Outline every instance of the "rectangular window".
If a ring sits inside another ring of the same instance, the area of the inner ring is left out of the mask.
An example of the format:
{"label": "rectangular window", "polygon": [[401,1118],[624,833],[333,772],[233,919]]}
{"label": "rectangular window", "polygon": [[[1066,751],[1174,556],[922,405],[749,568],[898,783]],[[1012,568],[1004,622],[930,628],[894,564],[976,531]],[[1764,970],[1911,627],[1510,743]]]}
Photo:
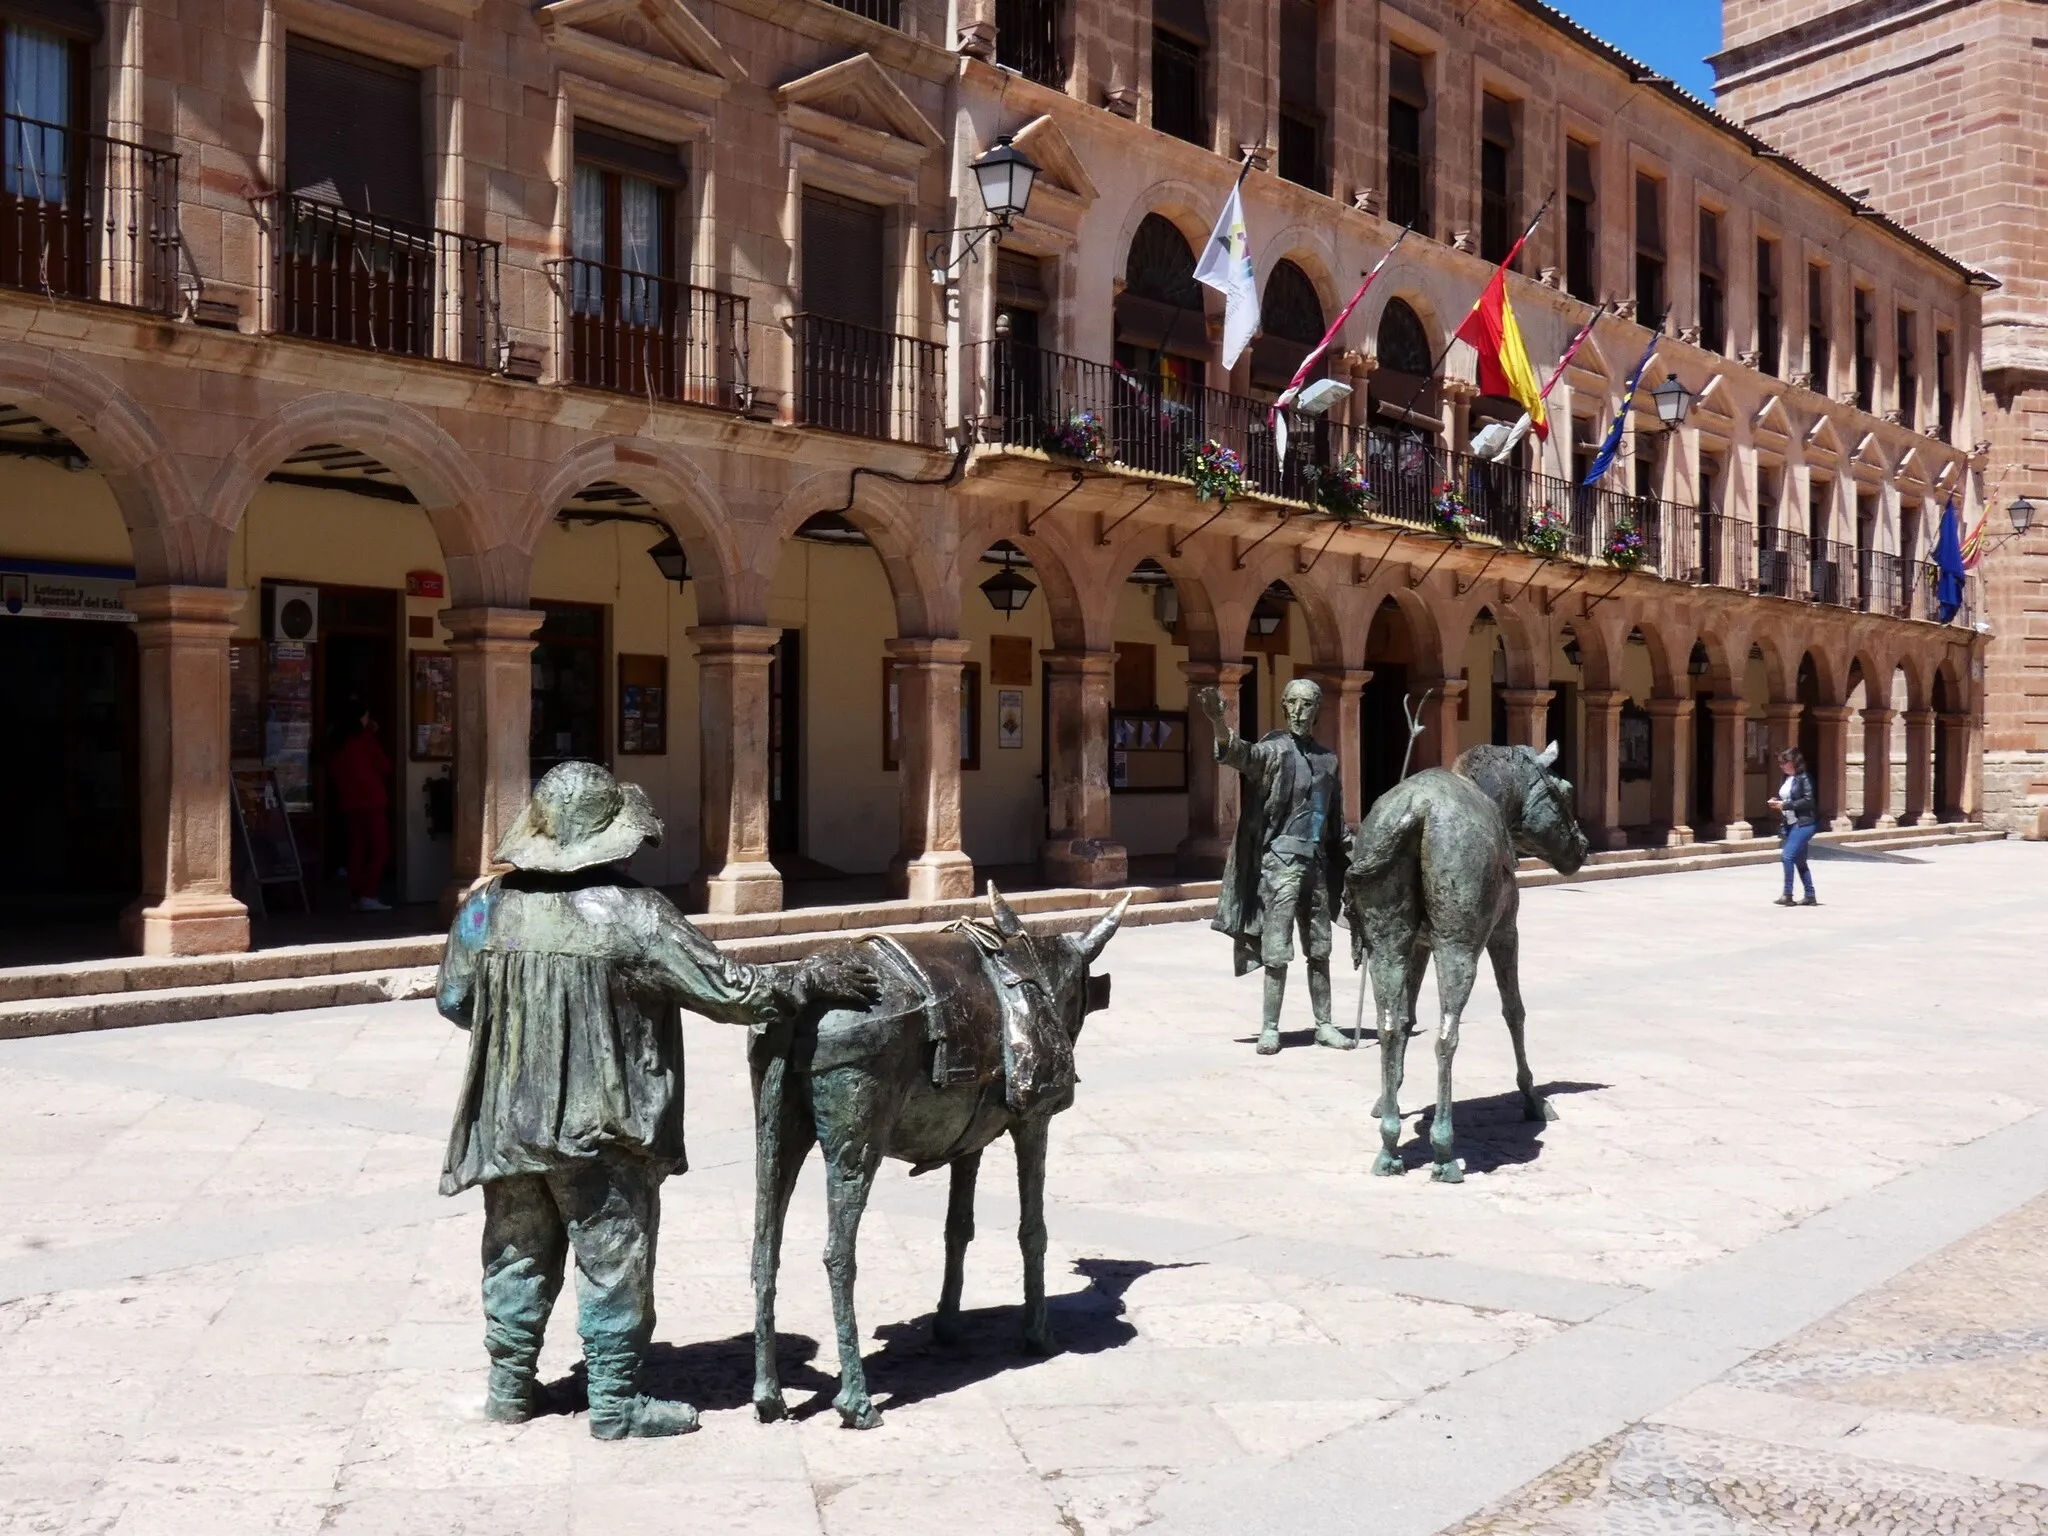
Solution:
{"label": "rectangular window", "polygon": [[1329,180],[1324,149],[1325,122],[1320,89],[1320,9],[1317,0],[1280,0],[1280,78],[1278,172],[1284,179],[1327,193]]}
{"label": "rectangular window", "polygon": [[872,437],[888,437],[895,423],[893,391],[897,361],[897,341],[888,328],[884,208],[808,187],[803,194],[800,273],[803,307],[797,334],[803,421],[830,429]]}
{"label": "rectangular window", "polygon": [[998,64],[1015,69],[1031,80],[1054,89],[1064,89],[1066,74],[1060,39],[1060,0],[996,0],[996,57]]}
{"label": "rectangular window", "polygon": [[1702,207],[1698,212],[1697,248],[1697,287],[1698,319],[1702,348],[1715,353],[1724,353],[1726,337],[1725,292],[1721,237],[1721,215]]}
{"label": "rectangular window", "polygon": [[4,138],[0,138],[0,154],[4,154],[4,195],[0,195],[0,281],[12,286],[83,296],[91,291],[89,223],[84,192],[88,140],[75,130],[88,92],[89,49],[85,43],[42,26],[8,20],[0,32],[0,69],[4,69]]}
{"label": "rectangular window", "polygon": [[1655,177],[1638,172],[1635,182],[1636,317],[1639,324],[1652,328],[1658,327],[1666,308],[1665,285],[1665,243],[1663,217],[1663,184]]}
{"label": "rectangular window", "polygon": [[1936,378],[1937,432],[1942,441],[1953,442],[1954,406],[1954,377],[1953,332],[1939,329],[1936,334]]}
{"label": "rectangular window", "polygon": [[1154,0],[1152,122],[1159,131],[1204,146],[1211,138],[1206,96],[1207,51],[1211,40],[1205,0]]}
{"label": "rectangular window", "polygon": [[1566,291],[1582,302],[1595,303],[1597,276],[1597,188],[1593,168],[1593,147],[1577,140],[1566,141]]}
{"label": "rectangular window", "polygon": [[1917,427],[1917,406],[1918,384],[1916,346],[1917,318],[1913,311],[1901,308],[1895,315],[1896,379],[1898,410],[1901,423],[1910,428]]}
{"label": "rectangular window", "polygon": [[1424,62],[1419,56],[1395,45],[1389,49],[1388,105],[1387,219],[1392,223],[1413,227],[1419,233],[1429,233],[1429,214],[1426,195],[1427,180],[1424,150],[1424,116],[1429,106]]}
{"label": "rectangular window", "polygon": [[1778,242],[1761,238],[1756,242],[1757,334],[1758,367],[1767,375],[1778,376],[1781,368],[1782,326],[1779,256]]}
{"label": "rectangular window", "polygon": [[1853,339],[1856,407],[1867,413],[1875,410],[1875,378],[1876,374],[1874,296],[1869,288],[1857,287],[1852,296]]}
{"label": "rectangular window", "polygon": [[683,178],[677,148],[578,123],[575,127],[568,281],[570,376],[578,383],[673,399],[678,395],[678,342],[686,325],[682,286],[675,281],[676,195]]}
{"label": "rectangular window", "polygon": [[1830,351],[1826,301],[1826,271],[1821,265],[1810,264],[1807,276],[1807,356],[1810,388],[1823,395],[1829,394],[1830,372]]}
{"label": "rectangular window", "polygon": [[287,43],[285,165],[288,189],[294,194],[383,220],[423,227],[428,223],[422,72],[292,35]]}
{"label": "rectangular window", "polygon": [[1505,260],[1516,234],[1513,198],[1515,135],[1511,103],[1487,93],[1482,101],[1480,168],[1481,204],[1480,253],[1484,260],[1496,263]]}

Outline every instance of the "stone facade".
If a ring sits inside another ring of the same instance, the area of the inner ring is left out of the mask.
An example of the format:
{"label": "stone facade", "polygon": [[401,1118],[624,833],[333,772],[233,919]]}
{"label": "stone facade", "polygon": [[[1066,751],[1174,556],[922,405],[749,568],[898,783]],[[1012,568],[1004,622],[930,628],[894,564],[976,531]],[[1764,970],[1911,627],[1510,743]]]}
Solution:
{"label": "stone facade", "polygon": [[[1990,639],[1984,688],[1986,819],[2034,838],[2048,832],[2048,634],[2048,547],[2039,532],[2012,538],[2003,509],[2018,496],[2048,505],[2048,193],[2043,190],[2038,147],[2048,139],[2048,56],[2027,7],[1988,0],[1956,5],[1901,4],[1891,0],[1814,0],[1798,5],[1725,0],[1725,50],[1715,58],[1718,103],[1730,116],[1913,230],[1997,279],[2000,287],[1983,298],[1983,428],[1993,543],[1980,572]],[[1879,347],[1896,351],[1895,338],[1887,332]]]}
{"label": "stone facade", "polygon": [[[788,864],[828,844],[917,900],[967,894],[977,865],[1036,859],[1063,884],[1118,884],[1140,856],[1211,870],[1235,820],[1235,790],[1195,739],[1182,782],[1132,795],[1122,748],[1169,738],[1191,687],[1214,682],[1270,723],[1286,676],[1318,676],[1356,800],[1412,697],[1427,721],[1418,764],[1481,740],[1566,739],[1584,814],[1605,842],[1744,834],[1765,816],[1764,741],[1805,743],[1837,823],[1971,816],[1980,796],[1975,636],[1926,622],[1919,570],[1941,500],[1979,506],[1979,291],[1969,270],[1789,165],[1570,25],[1515,4],[1322,7],[1310,83],[1263,9],[1227,3],[1201,16],[1210,38],[1175,55],[1095,0],[1046,10],[1037,53],[1016,55],[989,0],[946,14],[926,1],[710,0],[224,0],[110,5],[92,50],[92,126],[175,160],[176,277],[161,295],[133,242],[69,289],[44,274],[0,293],[0,396],[41,429],[0,532],[5,557],[132,564],[140,650],[142,881],[130,932],[153,953],[235,947],[247,932],[229,887],[230,645],[266,637],[266,582],[330,583],[396,593],[397,650],[452,656],[454,829],[439,869],[455,890],[481,874],[540,757],[538,633],[567,595],[598,611],[599,754],[653,781],[672,828],[696,829],[653,873],[723,912],[774,909]],[[1161,220],[1196,253],[1250,148],[1246,209],[1270,327],[1280,267],[1327,322],[1397,235],[1386,78],[1396,49],[1425,61],[1417,182],[1426,218],[1352,316],[1326,367],[1355,391],[1280,460],[1268,429],[1273,353],[1221,367],[1217,297],[1147,316],[1132,247]],[[1789,338],[1776,375],[1759,366],[1759,302],[1744,251],[1824,255],[1949,339],[1962,378],[1946,442],[1801,372]],[[305,43],[417,71],[429,221],[411,227],[293,195],[288,66]],[[1499,471],[1461,457],[1490,409],[1454,329],[1488,278],[1493,231],[1524,226],[1576,143],[1591,151],[1590,273],[1603,309],[1574,296],[1563,212],[1537,224],[1509,287],[1533,358],[1546,373],[1582,325],[1591,335],[1551,397],[1552,434]],[[605,134],[615,156],[667,159],[676,256],[655,291],[580,242],[576,169]],[[1637,311],[1646,249],[1671,303],[1656,366],[1698,401],[1675,432],[1639,396],[1617,467],[1597,495],[1574,485],[1650,335]],[[1033,201],[995,247],[948,265],[981,208],[968,163],[1008,133],[1041,169]],[[878,231],[845,265],[879,273],[878,325],[846,321],[830,247],[806,249],[807,200],[823,196]],[[637,762],[609,689],[629,649],[671,662],[667,747]],[[1350,448],[1371,468],[1377,505],[1357,522],[1316,515],[1302,470]],[[1177,450],[1205,434],[1241,451],[1255,488],[1223,506],[1196,499]],[[619,506],[680,540],[689,586],[659,582],[629,539],[591,543]],[[1049,457],[1042,436],[1085,406],[1106,417],[1120,463]],[[1038,597],[995,626],[980,594],[992,550],[1022,556]],[[1398,300],[1442,364],[1395,388],[1382,347]],[[1178,123],[1202,142],[1161,132],[1155,62],[1197,71]],[[1437,481],[1469,501],[1477,526],[1451,539],[1426,514]],[[1528,547],[1524,519],[1553,502],[1573,541],[1554,557]],[[1029,677],[996,687],[996,634],[1030,638]],[[778,810],[791,729],[807,742],[801,806]],[[793,711],[785,636],[817,626]],[[1649,536],[1639,568],[1602,554],[1631,527]],[[1648,184],[1663,227],[1638,222]]]}

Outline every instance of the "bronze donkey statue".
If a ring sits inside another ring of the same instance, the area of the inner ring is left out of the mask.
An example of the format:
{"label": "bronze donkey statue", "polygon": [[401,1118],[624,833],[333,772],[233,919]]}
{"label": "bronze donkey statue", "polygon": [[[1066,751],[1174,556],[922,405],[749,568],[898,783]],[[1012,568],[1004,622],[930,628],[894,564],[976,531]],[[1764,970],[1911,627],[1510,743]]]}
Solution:
{"label": "bronze donkey statue", "polygon": [[1515,1057],[1525,1120],[1555,1119],[1554,1110],[1535,1091],[1524,1043],[1525,1012],[1519,988],[1517,853],[1526,851],[1569,876],[1583,866],[1589,846],[1573,810],[1572,785],[1550,772],[1558,751],[1554,742],[1540,754],[1527,747],[1477,746],[1462,753],[1450,769],[1429,769],[1407,778],[1376,800],[1353,834],[1344,901],[1355,961],[1367,965],[1376,1004],[1383,1086],[1376,1110],[1384,1144],[1373,1165],[1375,1174],[1401,1174],[1399,1101],[1406,1043],[1425,966],[1434,954],[1441,1014],[1437,1039],[1437,1102],[1430,1128],[1436,1180],[1460,1183],[1464,1170],[1454,1154],[1452,1068],[1462,1019],[1483,950],[1491,958]]}
{"label": "bronze donkey statue", "polygon": [[990,883],[990,920],[955,923],[936,933],[868,937],[838,947],[867,964],[881,979],[882,995],[867,1009],[836,1009],[757,1036],[750,1051],[757,1129],[755,1410],[764,1423],[786,1414],[777,1368],[774,1306],[782,1229],[790,1195],[811,1145],[821,1144],[826,1162],[828,1237],[824,1260],[833,1302],[841,1378],[835,1404],[846,1427],[866,1429],[881,1423],[868,1393],[854,1308],[857,1230],[882,1156],[908,1160],[914,1174],[950,1166],[945,1274],[933,1330],[942,1343],[957,1336],[965,1251],[973,1236],[974,1189],[982,1151],[1006,1131],[1015,1142],[1021,1213],[1018,1233],[1025,1273],[1024,1343],[1035,1353],[1052,1352],[1044,1289],[1044,1179],[1050,1118],[1071,1104],[1075,1087],[1074,1046],[1086,1014],[1107,1006],[1110,978],[1088,972],[1120,924],[1128,897],[1082,936],[1033,936]]}

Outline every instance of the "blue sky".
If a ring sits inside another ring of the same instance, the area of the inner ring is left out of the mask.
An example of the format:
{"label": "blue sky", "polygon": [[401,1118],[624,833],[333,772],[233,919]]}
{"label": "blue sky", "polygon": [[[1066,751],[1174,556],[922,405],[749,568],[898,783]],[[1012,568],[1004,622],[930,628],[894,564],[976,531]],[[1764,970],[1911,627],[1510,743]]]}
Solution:
{"label": "blue sky", "polygon": [[1712,102],[1713,73],[1701,60],[1719,49],[1721,37],[1721,8],[1719,0],[1547,0],[1551,5],[1620,49],[1641,59],[1706,101]]}

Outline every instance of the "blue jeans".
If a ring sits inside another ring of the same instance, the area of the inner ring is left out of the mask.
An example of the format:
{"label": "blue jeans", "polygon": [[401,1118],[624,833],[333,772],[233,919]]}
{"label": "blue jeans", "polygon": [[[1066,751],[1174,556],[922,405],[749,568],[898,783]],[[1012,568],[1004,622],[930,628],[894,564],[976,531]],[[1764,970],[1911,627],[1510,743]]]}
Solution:
{"label": "blue jeans", "polygon": [[1785,831],[1781,847],[1781,858],[1784,876],[1784,895],[1790,897],[1793,893],[1795,867],[1803,884],[1805,896],[1814,896],[1814,886],[1808,863],[1808,847],[1818,829],[1815,823],[1790,828]]}

